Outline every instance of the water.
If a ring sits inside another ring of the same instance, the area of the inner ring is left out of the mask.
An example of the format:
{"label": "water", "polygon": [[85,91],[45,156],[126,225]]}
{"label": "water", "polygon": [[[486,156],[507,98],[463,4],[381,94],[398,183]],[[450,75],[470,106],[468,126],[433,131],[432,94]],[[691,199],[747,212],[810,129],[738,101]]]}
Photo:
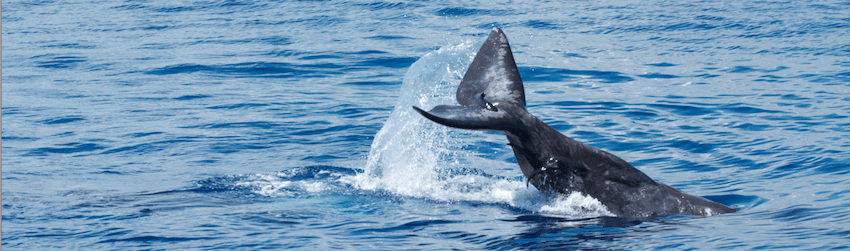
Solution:
{"label": "water", "polygon": [[[850,81],[850,4],[839,1],[803,2],[596,1],[475,3],[453,2],[191,1],[4,1],[3,5],[2,84],[2,247],[9,250],[88,249],[428,249],[537,249],[644,250],[648,249],[807,250],[847,249],[850,244]],[[616,154],[661,183],[741,209],[735,213],[711,217],[669,216],[652,219],[632,219],[612,217],[595,200],[577,195],[551,197],[527,187],[502,134],[448,129],[422,119],[409,106],[427,107],[453,102],[452,91],[482,41],[494,26],[502,27],[511,42],[525,85],[529,111],[570,137]]]}

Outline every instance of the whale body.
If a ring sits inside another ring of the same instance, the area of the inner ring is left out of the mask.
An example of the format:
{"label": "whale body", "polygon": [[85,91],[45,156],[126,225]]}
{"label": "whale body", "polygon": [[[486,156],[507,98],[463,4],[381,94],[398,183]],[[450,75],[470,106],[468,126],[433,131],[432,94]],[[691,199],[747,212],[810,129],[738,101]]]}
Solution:
{"label": "whale body", "polygon": [[667,185],[655,181],[619,157],[602,150],[574,140],[562,134],[527,111],[523,85],[506,36],[499,28],[493,28],[489,36],[479,50],[463,78],[456,94],[458,106],[439,105],[427,112],[415,106],[413,108],[423,116],[439,124],[460,129],[501,131],[506,135],[522,172],[530,184],[543,191],[552,191],[567,194],[578,192],[596,199],[606,206],[608,211],[620,217],[648,217],[673,214],[686,214],[708,216],[733,212],[737,210],[721,204],[683,193]]}

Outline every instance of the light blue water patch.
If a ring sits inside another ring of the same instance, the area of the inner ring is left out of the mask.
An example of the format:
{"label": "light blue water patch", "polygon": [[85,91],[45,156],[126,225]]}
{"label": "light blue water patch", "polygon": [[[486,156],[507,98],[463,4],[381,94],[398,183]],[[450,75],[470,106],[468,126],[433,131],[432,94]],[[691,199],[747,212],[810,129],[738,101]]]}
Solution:
{"label": "light blue water patch", "polygon": [[[586,249],[611,250],[682,249],[742,250],[765,249],[820,250],[850,247],[850,131],[850,28],[850,5],[841,1],[811,2],[575,1],[514,3],[250,1],[177,1],[83,2],[38,0],[3,2],[2,142],[2,248],[11,250],[124,249],[322,249],[396,250],[401,249]],[[500,133],[455,131],[423,120],[409,108],[454,102],[454,88],[481,42],[495,25],[505,30],[524,81],[529,111],[566,135],[619,156],[661,183],[741,209],[735,213],[705,218],[676,215],[645,220],[608,216],[589,199],[578,196],[551,197],[527,187],[505,138]]]}

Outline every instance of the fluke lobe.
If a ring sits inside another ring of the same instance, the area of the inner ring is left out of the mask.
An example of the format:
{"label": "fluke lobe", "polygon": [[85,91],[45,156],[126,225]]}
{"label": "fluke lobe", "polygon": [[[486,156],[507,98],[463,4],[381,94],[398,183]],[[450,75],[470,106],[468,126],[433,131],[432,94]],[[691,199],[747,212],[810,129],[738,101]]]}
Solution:
{"label": "fluke lobe", "polygon": [[500,29],[493,28],[488,38],[481,47],[463,78],[457,91],[456,98],[459,106],[440,105],[427,112],[414,105],[413,109],[434,122],[451,127],[476,130],[494,130],[503,132],[509,141],[522,172],[529,182],[540,190],[564,193],[578,192],[599,200],[610,212],[622,217],[647,217],[672,214],[685,214],[709,216],[737,211],[721,204],[683,193],[669,186],[655,181],[622,159],[602,150],[576,141],[560,133],[527,111],[522,81],[506,37]]}

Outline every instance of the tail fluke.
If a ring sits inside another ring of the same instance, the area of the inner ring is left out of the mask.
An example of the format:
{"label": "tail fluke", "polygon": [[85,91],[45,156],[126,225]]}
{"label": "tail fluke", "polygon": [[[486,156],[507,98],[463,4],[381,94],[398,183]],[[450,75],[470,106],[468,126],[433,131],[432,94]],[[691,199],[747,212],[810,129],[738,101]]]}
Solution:
{"label": "tail fluke", "polygon": [[504,111],[486,109],[477,106],[473,107],[469,106],[450,106],[440,105],[427,112],[415,106],[412,108],[425,117],[437,123],[447,126],[456,128],[476,130],[490,130],[501,131],[510,130],[515,123],[510,117],[508,113]]}
{"label": "tail fluke", "polygon": [[479,50],[464,76],[456,93],[456,99],[461,106],[438,106],[427,112],[415,106],[413,108],[425,117],[433,121],[446,126],[465,129],[482,130],[495,130],[504,131],[514,129],[519,123],[506,110],[498,108],[500,106],[510,109],[525,109],[525,99],[522,81],[512,55],[511,49],[506,37],[500,29],[494,27],[489,36]]}
{"label": "tail fluke", "polygon": [[512,55],[511,49],[507,39],[503,32],[498,28],[493,28],[489,36],[479,50],[464,76],[457,91],[456,98],[459,104],[466,106],[475,106],[478,102],[479,98],[482,93],[486,94],[488,100],[494,103],[509,102],[519,104],[525,108],[525,99],[522,81],[518,70]]}

